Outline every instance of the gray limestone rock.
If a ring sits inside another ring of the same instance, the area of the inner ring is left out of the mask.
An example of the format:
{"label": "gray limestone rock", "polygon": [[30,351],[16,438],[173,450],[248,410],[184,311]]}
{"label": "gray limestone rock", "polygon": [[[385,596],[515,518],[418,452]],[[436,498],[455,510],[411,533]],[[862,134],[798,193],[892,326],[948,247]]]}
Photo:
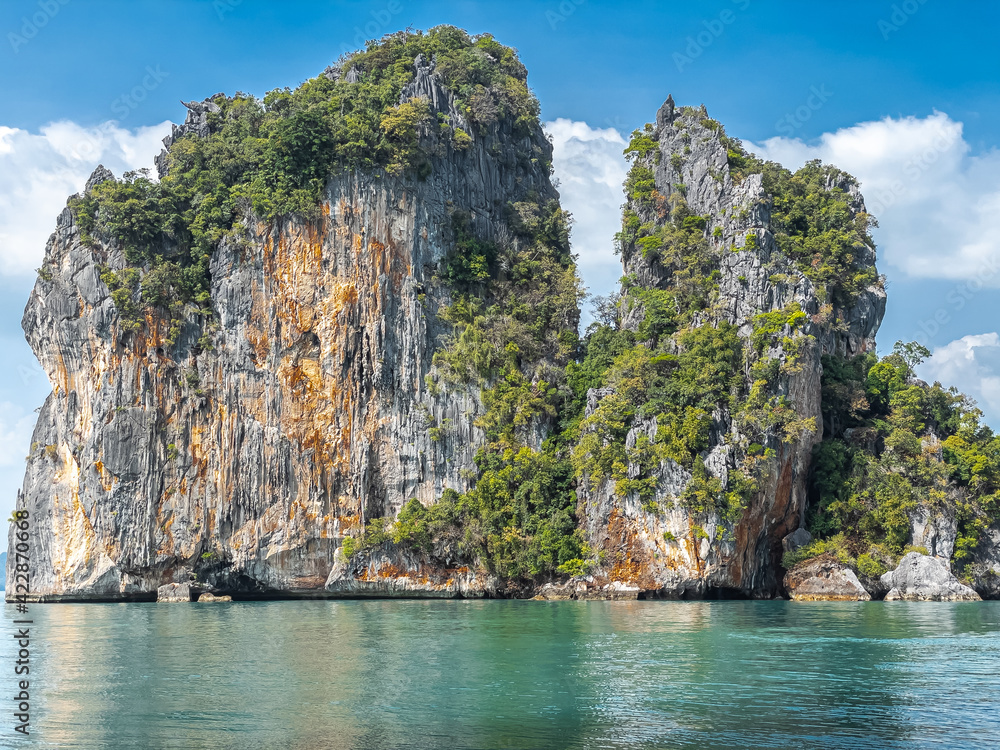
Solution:
{"label": "gray limestone rock", "polygon": [[946,560],[921,554],[917,552],[911,552],[904,556],[895,570],[885,573],[882,577],[882,582],[889,590],[885,597],[885,601],[978,601],[982,598],[972,589],[962,584],[954,577]]}
{"label": "gray limestone rock", "polygon": [[983,599],[1000,600],[1000,527],[994,525],[984,531],[980,538],[980,543],[974,552],[970,569],[974,582],[973,586]]}
{"label": "gray limestone rock", "polygon": [[171,583],[157,588],[157,602],[188,602],[192,601],[192,590],[189,583]]}
{"label": "gray limestone rock", "polygon": [[916,507],[910,514],[910,518],[912,530],[910,545],[925,548],[930,556],[950,559],[953,553],[957,536],[957,522],[954,512],[954,504],[950,504],[942,508],[931,508],[921,505]]}
{"label": "gray limestone rock", "polygon": [[[439,262],[454,244],[453,213],[468,213],[472,232],[485,238],[510,237],[509,203],[559,199],[548,172],[553,148],[540,128],[515,133],[513,121],[501,118],[486,129],[471,130],[469,147],[455,150],[449,130],[433,127],[423,134],[431,168],[427,178],[346,172],[328,181],[318,219],[286,218],[267,223],[250,214],[211,254],[212,318],[202,317],[194,304],[185,309],[175,345],[166,344],[167,322],[151,315],[139,333],[126,331],[100,271],[128,266],[120,245],[104,236],[84,245],[72,212],[64,209],[44,252],[50,278],[39,277],[21,320],[26,336],[53,388],[39,414],[18,507],[30,511],[34,598],[41,600],[150,598],[162,585],[192,577],[214,592],[330,596],[359,591],[421,592],[420,577],[387,584],[331,578],[339,542],[375,517],[393,517],[410,498],[431,505],[448,488],[465,492],[475,474],[474,458],[485,437],[477,421],[484,411],[478,384],[428,385],[434,357],[454,330],[438,316],[452,296],[437,274]],[[452,125],[464,122],[431,63],[421,58],[405,96],[424,96]],[[187,120],[165,140],[208,134],[217,97],[187,104]],[[480,574],[460,574],[450,586],[460,595],[490,589]],[[532,444],[537,448],[547,433],[544,425],[531,426]],[[111,178],[99,168],[89,184]],[[429,427],[446,425],[432,440]]]}
{"label": "gray limestone rock", "polygon": [[88,179],[86,183],[84,192],[89,193],[98,185],[107,181],[115,179],[113,173],[102,164],[97,167]]}
{"label": "gray limestone rock", "polygon": [[[806,487],[813,447],[822,436],[821,383],[823,354],[854,355],[874,350],[875,336],[885,311],[885,293],[881,281],[862,291],[849,308],[824,306],[813,284],[777,247],[771,225],[771,197],[765,192],[761,175],[749,174],[740,183],[731,173],[721,131],[702,108],[677,107],[669,98],[657,113],[655,128],[646,133],[658,146],[642,162],[653,171],[658,199],[664,206],[683,197],[692,215],[706,217],[705,237],[718,264],[719,293],[697,323],[729,322],[747,341],[752,336],[754,316],[797,304],[807,316],[802,332],[807,338],[793,367],[784,367],[777,387],[803,420],[814,420],[817,430],[804,432],[791,442],[775,441],[773,463],[741,518],[731,521],[712,513],[698,519],[679,502],[692,473],[668,460],[651,473],[657,485],[651,502],[641,503],[636,493],[618,497],[615,482],[581,482],[579,511],[588,543],[609,561],[600,574],[659,596],[700,596],[714,588],[759,597],[782,596],[779,574],[783,540],[801,526],[807,501]],[[701,455],[707,468],[725,486],[745,457],[746,443],[729,408],[719,408],[712,416],[710,447]],[[621,249],[623,271],[640,289],[669,289],[673,282],[670,268],[650,257],[635,244],[625,243]],[[646,313],[642,301],[631,296],[621,310],[623,326],[636,332]],[[852,211],[862,211],[865,206],[856,182],[843,175],[835,186],[847,192]],[[631,204],[640,221],[655,224],[664,220],[655,207]],[[588,392],[587,417],[614,391],[606,388]],[[655,435],[655,422],[634,425],[625,444],[633,446],[640,435]],[[764,355],[788,364],[789,356],[779,343]],[[875,253],[865,247],[858,262],[874,265]],[[639,476],[639,466],[629,465],[628,477]]]}
{"label": "gray limestone rock", "polygon": [[218,93],[202,101],[181,102],[188,111],[185,121],[181,126],[174,124],[171,130],[171,134],[165,137],[163,141],[165,148],[155,159],[159,177],[164,177],[169,167],[167,155],[174,142],[186,135],[193,133],[200,137],[207,137],[211,132],[208,115],[221,112],[221,108],[214,100],[225,95]]}
{"label": "gray limestone rock", "polygon": [[349,560],[340,552],[325,584],[326,591],[336,596],[374,596],[379,597],[399,595],[422,598],[482,598],[497,593],[499,586],[495,577],[466,565],[450,565],[386,543],[378,547],[357,552]]}
{"label": "gray limestone rock", "polygon": [[811,542],[812,536],[805,528],[799,528],[782,539],[782,549],[786,552],[790,552],[805,546]]}
{"label": "gray limestone rock", "polygon": [[804,561],[787,572],[784,578],[784,586],[789,597],[796,601],[869,601],[872,597],[862,585],[854,571],[831,555],[825,555]]}

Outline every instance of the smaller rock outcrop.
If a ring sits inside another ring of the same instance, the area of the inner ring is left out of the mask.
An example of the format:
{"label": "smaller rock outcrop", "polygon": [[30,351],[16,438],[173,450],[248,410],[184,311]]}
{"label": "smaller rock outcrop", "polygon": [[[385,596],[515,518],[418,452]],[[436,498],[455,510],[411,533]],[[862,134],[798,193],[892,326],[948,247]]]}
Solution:
{"label": "smaller rock outcrop", "polygon": [[885,601],[980,601],[981,597],[972,589],[960,583],[952,573],[946,560],[925,555],[918,552],[911,552],[904,556],[895,570],[886,573],[881,577],[882,582],[889,590],[885,597]]}
{"label": "smaller rock outcrop", "polygon": [[115,179],[113,173],[101,164],[94,171],[88,179],[86,183],[84,192],[88,194],[97,186],[107,181]]}
{"label": "smaller rock outcrop", "polygon": [[791,599],[797,601],[871,601],[871,596],[862,585],[854,571],[836,559],[833,555],[827,554],[804,561],[787,572],[784,579],[784,586]]}
{"label": "smaller rock outcrop", "polygon": [[188,602],[192,601],[192,591],[189,583],[172,583],[159,587],[157,591],[157,602]]}
{"label": "smaller rock outcrop", "polygon": [[163,139],[165,149],[154,159],[160,179],[165,176],[169,168],[168,152],[172,145],[183,136],[193,133],[202,138],[207,138],[211,133],[211,127],[209,121],[209,114],[217,114],[221,112],[221,108],[214,100],[225,95],[222,93],[218,93],[200,102],[196,101],[188,102],[181,101],[182,105],[188,110],[185,122],[179,126],[173,123],[171,133]]}
{"label": "smaller rock outcrop", "polygon": [[498,583],[495,577],[477,571],[467,566],[451,566],[430,561],[415,553],[390,544],[383,545],[358,552],[348,558],[338,549],[335,562],[324,587],[329,594],[344,596],[398,596],[436,598],[483,598],[497,593]]}
{"label": "smaller rock outcrop", "polygon": [[782,540],[782,547],[785,552],[792,552],[808,544],[812,541],[812,536],[805,528],[799,528],[787,535]]}
{"label": "smaller rock outcrop", "polygon": [[973,586],[977,593],[984,599],[995,600],[1000,599],[1000,526],[994,525],[986,530],[981,537],[979,546],[974,555],[972,563],[969,567],[969,571],[974,582]]}
{"label": "smaller rock outcrop", "polygon": [[218,596],[208,592],[200,595],[197,600],[199,603],[208,602],[231,602],[233,598],[229,595],[222,595]]}
{"label": "smaller rock outcrop", "polygon": [[546,583],[537,589],[534,599],[554,601],[565,600],[637,600],[641,591],[640,587],[619,581],[608,582],[605,578],[597,579],[590,575],[574,577],[563,583],[557,582]]}

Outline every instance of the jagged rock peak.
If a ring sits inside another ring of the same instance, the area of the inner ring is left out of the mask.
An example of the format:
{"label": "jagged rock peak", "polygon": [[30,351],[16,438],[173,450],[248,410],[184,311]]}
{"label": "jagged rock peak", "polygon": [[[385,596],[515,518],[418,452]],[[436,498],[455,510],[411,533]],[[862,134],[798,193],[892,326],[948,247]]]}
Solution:
{"label": "jagged rock peak", "polygon": [[657,127],[662,127],[673,122],[674,117],[675,105],[672,95],[668,95],[667,99],[657,112],[656,119]]}
{"label": "jagged rock peak", "polygon": [[89,193],[98,185],[107,181],[116,179],[112,172],[101,164],[94,171],[87,180],[84,192]]}

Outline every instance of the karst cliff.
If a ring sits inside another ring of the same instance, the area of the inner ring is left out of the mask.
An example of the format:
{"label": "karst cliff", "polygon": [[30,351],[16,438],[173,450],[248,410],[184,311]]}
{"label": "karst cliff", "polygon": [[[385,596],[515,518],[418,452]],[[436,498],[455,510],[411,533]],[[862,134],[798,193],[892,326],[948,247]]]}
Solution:
{"label": "karst cliff", "polygon": [[782,596],[790,591],[786,570],[824,555],[862,595],[885,596],[879,582],[909,551],[945,559],[985,596],[998,594],[1000,466],[994,437],[960,396],[915,379],[920,351],[904,345],[880,361],[874,342],[887,302],[858,182],[834,167],[811,163],[795,173],[755,158],[702,109],[665,103],[653,121],[632,134],[618,251],[624,268],[620,291],[598,305],[598,321],[579,331],[582,291],[570,245],[570,225],[552,181],[552,150],[515,51],[490,38],[440,27],[390,35],[293,90],[274,90],[261,100],[241,94],[191,102],[157,160],[159,175],[114,175],[100,167],[60,215],[23,318],[24,333],[53,385],[35,427],[19,509],[28,513],[27,542],[12,527],[10,545],[28,544],[32,600],[150,600],[168,583],[240,597],[419,596],[539,596],[551,598]]}

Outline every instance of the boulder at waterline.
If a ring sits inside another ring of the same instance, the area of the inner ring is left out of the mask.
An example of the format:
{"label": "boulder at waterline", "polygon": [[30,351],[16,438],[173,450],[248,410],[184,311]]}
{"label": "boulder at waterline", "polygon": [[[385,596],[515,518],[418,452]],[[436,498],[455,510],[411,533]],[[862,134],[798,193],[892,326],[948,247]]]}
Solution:
{"label": "boulder at waterline", "polygon": [[925,555],[918,552],[911,552],[904,556],[895,570],[884,574],[880,580],[889,588],[885,601],[980,601],[981,597],[972,589],[959,582],[952,573],[946,560]]}
{"label": "boulder at waterline", "polygon": [[832,555],[823,555],[818,557],[803,561],[787,572],[784,578],[785,590],[794,601],[869,601],[871,596],[862,585],[853,570],[839,561]]}
{"label": "boulder at waterline", "polygon": [[204,593],[199,596],[197,600],[199,603],[216,602],[231,602],[233,598],[229,595],[223,595],[217,596],[211,593]]}
{"label": "boulder at waterline", "polygon": [[192,591],[189,583],[172,583],[159,587],[157,591],[157,602],[190,602],[192,599]]}

